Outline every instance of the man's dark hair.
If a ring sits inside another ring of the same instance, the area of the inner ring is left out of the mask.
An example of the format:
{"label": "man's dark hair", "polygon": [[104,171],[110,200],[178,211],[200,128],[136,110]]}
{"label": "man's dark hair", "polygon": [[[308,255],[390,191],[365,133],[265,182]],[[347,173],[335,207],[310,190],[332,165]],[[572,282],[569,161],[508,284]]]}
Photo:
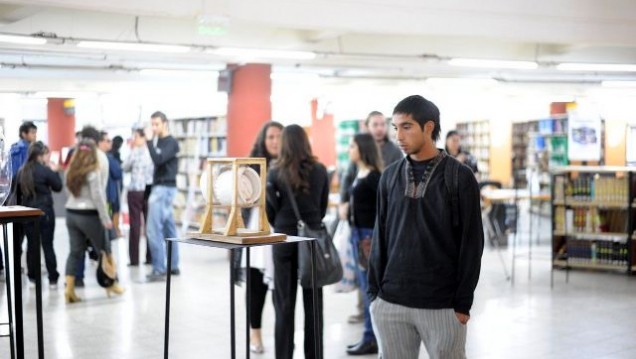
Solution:
{"label": "man's dark hair", "polygon": [[96,145],[101,139],[101,133],[95,127],[88,125],[89,126],[84,126],[81,131],[81,137],[82,139],[93,140]]}
{"label": "man's dark hair", "polygon": [[439,139],[441,130],[440,121],[440,113],[438,108],[435,104],[421,96],[417,95],[412,95],[400,101],[394,108],[393,114],[411,115],[412,117],[420,126],[423,130],[425,124],[430,121],[434,122],[435,126],[432,134],[432,138],[435,142]]}
{"label": "man's dark hair", "polygon": [[448,132],[446,136],[446,139],[450,138],[452,136],[458,135],[459,137],[459,132],[456,130],[452,130],[448,131]]}
{"label": "man's dark hair", "polygon": [[369,122],[371,118],[371,117],[378,116],[385,116],[379,111],[371,111],[368,115],[366,119],[365,123],[368,127]]}
{"label": "man's dark hair", "polygon": [[98,142],[104,141],[107,136],[108,136],[108,132],[104,131],[100,131],[99,134],[99,140]]}
{"label": "man's dark hair", "polygon": [[138,134],[141,137],[145,137],[145,132],[143,128],[138,128],[133,131]]}
{"label": "man's dark hair", "polygon": [[19,136],[22,140],[23,136],[23,134],[27,134],[32,130],[37,130],[37,126],[31,121],[25,121],[19,128]]}
{"label": "man's dark hair", "polygon": [[167,117],[164,113],[160,111],[156,111],[149,117],[154,118],[160,118],[164,123],[168,121]]}
{"label": "man's dark hair", "polygon": [[112,139],[112,148],[111,152],[116,153],[118,153],[120,150],[122,146],[124,141],[122,137],[118,135]]}

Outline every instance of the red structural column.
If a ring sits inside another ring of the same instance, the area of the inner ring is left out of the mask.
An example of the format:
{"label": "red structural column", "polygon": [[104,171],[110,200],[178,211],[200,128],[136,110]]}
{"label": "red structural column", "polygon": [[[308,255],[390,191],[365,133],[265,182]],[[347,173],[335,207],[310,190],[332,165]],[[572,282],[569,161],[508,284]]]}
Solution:
{"label": "red structural column", "polygon": [[322,114],[320,118],[318,112],[318,99],[311,100],[311,110],[312,122],[310,136],[312,147],[312,151],[325,166],[335,166],[337,157],[336,148],[334,117],[333,114]]}
{"label": "red structural column", "polygon": [[228,127],[228,157],[243,157],[248,156],[258,133],[263,124],[271,119],[271,103],[270,99],[271,93],[271,64],[247,64],[240,66],[231,66],[232,75],[231,80],[231,87],[228,98],[228,109],[227,113]]}
{"label": "red structural column", "polygon": [[48,136],[48,145],[51,151],[60,151],[64,147],[69,147],[74,145],[75,139],[75,120],[73,100],[71,99],[57,98],[49,98],[47,106]]}

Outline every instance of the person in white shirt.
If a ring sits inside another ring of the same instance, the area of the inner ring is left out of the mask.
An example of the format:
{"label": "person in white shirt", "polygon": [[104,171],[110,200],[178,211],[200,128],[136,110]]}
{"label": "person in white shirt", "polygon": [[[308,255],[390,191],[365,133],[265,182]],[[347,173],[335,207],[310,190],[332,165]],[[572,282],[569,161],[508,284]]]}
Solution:
{"label": "person in white shirt", "polygon": [[[146,187],[152,185],[154,166],[147,147],[145,135],[143,128],[134,128],[130,154],[123,164],[123,171],[132,175],[128,189],[127,197],[130,219],[129,244],[129,255],[130,261],[129,266],[139,266],[139,243],[142,225],[142,218],[145,228],[148,211],[146,194]],[[147,239],[146,242],[146,258],[145,263],[151,264],[151,256]]]}

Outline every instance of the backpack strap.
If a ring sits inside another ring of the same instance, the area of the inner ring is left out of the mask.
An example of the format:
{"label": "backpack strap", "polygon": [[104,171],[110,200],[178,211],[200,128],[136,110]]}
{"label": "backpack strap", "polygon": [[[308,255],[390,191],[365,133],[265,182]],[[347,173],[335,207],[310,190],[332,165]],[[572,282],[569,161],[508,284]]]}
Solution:
{"label": "backpack strap", "polygon": [[397,182],[400,172],[404,170],[404,164],[406,160],[404,158],[403,160],[399,162],[396,166],[397,167],[394,172],[392,177],[391,178],[389,190],[397,187]]}
{"label": "backpack strap", "polygon": [[459,171],[460,163],[455,159],[448,155],[444,174],[448,197],[450,198],[451,208],[451,212],[452,224],[454,228],[458,228],[460,224],[459,205],[459,175]]}

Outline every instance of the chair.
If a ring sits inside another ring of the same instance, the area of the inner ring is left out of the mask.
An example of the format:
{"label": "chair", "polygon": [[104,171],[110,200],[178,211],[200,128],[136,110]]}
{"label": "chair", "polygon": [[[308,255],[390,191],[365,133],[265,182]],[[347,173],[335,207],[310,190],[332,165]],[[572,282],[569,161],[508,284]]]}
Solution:
{"label": "chair", "polygon": [[[516,216],[517,211],[516,204],[512,204],[497,202],[491,203],[482,203],[482,209],[485,213],[484,220],[488,234],[488,237],[491,244],[497,246],[508,246],[507,233],[515,230]],[[502,185],[501,182],[489,180],[478,183],[479,185],[480,191],[487,189],[501,189]]]}

